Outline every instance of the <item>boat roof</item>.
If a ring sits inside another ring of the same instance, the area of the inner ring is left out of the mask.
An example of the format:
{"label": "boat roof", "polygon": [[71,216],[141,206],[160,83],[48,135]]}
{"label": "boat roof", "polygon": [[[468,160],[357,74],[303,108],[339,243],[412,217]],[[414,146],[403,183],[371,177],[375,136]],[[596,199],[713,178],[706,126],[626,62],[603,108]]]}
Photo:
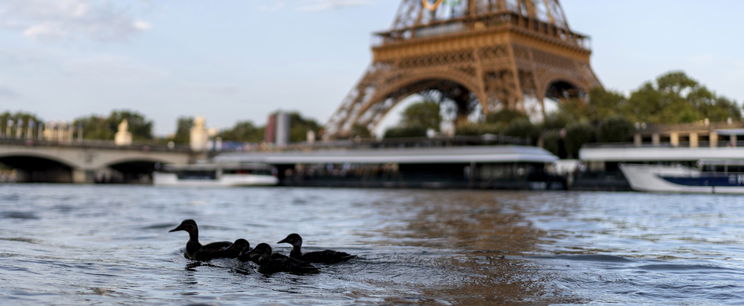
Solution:
{"label": "boat roof", "polygon": [[716,166],[744,166],[744,159],[733,160],[731,159],[705,159],[707,160],[702,160],[698,161],[698,165],[703,166],[707,165]]}
{"label": "boat roof", "polygon": [[618,162],[641,161],[688,161],[711,160],[744,160],[744,147],[700,147],[696,148],[684,147],[590,147],[581,149],[579,154],[582,161],[595,161]]}
{"label": "boat roof", "polygon": [[166,170],[205,170],[228,169],[250,169],[254,170],[265,169],[272,169],[271,165],[266,164],[262,163],[240,162],[236,161],[225,161],[227,162],[206,163],[184,164],[166,164],[165,167]]}
{"label": "boat roof", "polygon": [[482,163],[511,163],[520,162],[543,163],[551,163],[559,159],[556,156],[541,148],[528,146],[509,146],[477,146],[455,147],[432,147],[420,148],[368,149],[330,150],[281,152],[256,152],[222,153],[214,159],[219,162],[245,162],[262,163],[275,165],[284,164],[318,164],[341,163],[374,164],[396,163],[403,164],[469,163],[473,162]]}
{"label": "boat roof", "polygon": [[720,130],[716,130],[716,133],[720,135],[744,135],[744,129],[718,129]]}

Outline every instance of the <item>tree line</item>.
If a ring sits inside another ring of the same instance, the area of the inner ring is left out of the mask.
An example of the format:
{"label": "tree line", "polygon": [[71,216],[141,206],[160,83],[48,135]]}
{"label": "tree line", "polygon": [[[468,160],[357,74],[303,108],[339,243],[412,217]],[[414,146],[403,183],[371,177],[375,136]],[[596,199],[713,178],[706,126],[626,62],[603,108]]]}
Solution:
{"label": "tree line", "polygon": [[[545,115],[541,122],[533,122],[525,113],[507,109],[488,114],[476,122],[456,122],[455,135],[472,136],[490,134],[509,136],[525,139],[535,145],[540,145],[562,158],[577,158],[582,144],[596,142],[607,143],[631,141],[637,123],[675,124],[697,122],[708,118],[711,122],[742,121],[741,107],[733,100],[720,96],[683,72],[671,72],[662,75],[626,95],[620,92],[596,87],[590,91],[588,101],[578,99],[560,101],[556,110]],[[112,140],[120,122],[126,118],[134,141],[148,141],[164,143],[188,144],[193,117],[179,117],[175,134],[165,137],[155,137],[152,132],[153,122],[139,112],[126,110],[114,110],[108,116],[90,115],[75,119],[72,124],[76,128],[82,128],[83,139]],[[428,129],[439,131],[443,120],[441,114],[442,110],[438,102],[422,101],[408,106],[402,113],[400,123],[384,132],[383,138],[410,137],[426,137]],[[264,140],[265,126],[248,121],[239,121],[229,128],[219,131],[218,136],[227,141],[258,143]],[[321,135],[322,125],[312,119],[304,117],[299,112],[290,112],[290,142],[304,142],[308,131],[314,131],[316,135]],[[0,113],[0,128],[5,132],[8,125],[17,122],[40,122],[44,121],[33,114],[22,112],[12,113]],[[353,125],[351,136],[366,138],[374,136],[364,125]]]}
{"label": "tree line", "polygon": [[[483,119],[477,122],[458,122],[455,131],[456,135],[473,135],[495,134],[523,138],[536,145],[538,144],[562,158],[577,158],[579,150],[583,144],[597,142],[604,143],[627,142],[631,141],[635,130],[635,123],[674,124],[698,122],[707,119],[712,122],[741,121],[742,109],[735,101],[718,95],[694,79],[681,72],[669,72],[658,77],[653,81],[647,82],[627,95],[620,92],[596,87],[590,91],[588,101],[579,99],[560,101],[556,111],[546,114],[541,123],[533,123],[525,113],[513,110],[503,110],[487,114]],[[425,137],[428,129],[439,130],[441,122],[439,105],[433,102],[423,101],[409,105],[403,112],[401,120],[397,126],[387,129],[384,134],[384,138],[405,137]],[[365,133],[363,127],[357,127],[352,132],[358,135]]]}
{"label": "tree line", "polygon": [[[181,117],[177,119],[177,126],[174,134],[163,137],[156,137],[153,133],[153,121],[138,112],[129,110],[115,110],[106,116],[94,114],[77,118],[70,124],[76,129],[75,136],[82,131],[82,138],[89,140],[113,140],[119,125],[123,120],[127,120],[129,132],[132,134],[133,142],[144,142],[167,143],[172,141],[177,144],[188,144],[190,140],[190,131],[193,126],[193,117]],[[224,141],[255,143],[264,142],[265,126],[255,124],[251,121],[238,121],[230,128],[219,130],[218,135]],[[290,112],[290,142],[301,142],[306,140],[307,131],[312,131],[319,135],[322,127],[318,122],[310,118],[304,117],[298,112]],[[21,121],[26,127],[31,120],[37,124],[44,121],[34,114],[23,112],[5,112],[0,115],[0,128],[4,131],[9,127]]]}

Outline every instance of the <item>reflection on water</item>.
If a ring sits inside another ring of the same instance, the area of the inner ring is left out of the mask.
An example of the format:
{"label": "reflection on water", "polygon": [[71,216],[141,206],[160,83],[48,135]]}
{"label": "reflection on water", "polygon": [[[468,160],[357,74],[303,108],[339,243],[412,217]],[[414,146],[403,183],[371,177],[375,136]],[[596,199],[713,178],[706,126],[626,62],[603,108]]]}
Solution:
{"label": "reflection on water", "polygon": [[[624,193],[550,193],[463,191],[250,188],[244,189],[187,189],[121,186],[0,185],[0,284],[0,303],[207,303],[220,304],[289,303],[305,304],[412,303],[470,304],[523,302],[532,304],[602,302],[641,303],[743,303],[744,287],[739,284],[744,268],[741,258],[744,233],[744,216],[737,213],[744,204],[744,198],[706,195],[694,196]],[[198,220],[203,242],[245,237],[254,245],[265,241],[286,254],[287,247],[274,243],[291,232],[302,233],[308,251],[331,248],[360,255],[357,259],[331,266],[322,266],[318,275],[258,274],[252,266],[231,260],[217,260],[203,264],[189,262],[180,254],[187,238],[184,232],[167,233],[185,217]]]}

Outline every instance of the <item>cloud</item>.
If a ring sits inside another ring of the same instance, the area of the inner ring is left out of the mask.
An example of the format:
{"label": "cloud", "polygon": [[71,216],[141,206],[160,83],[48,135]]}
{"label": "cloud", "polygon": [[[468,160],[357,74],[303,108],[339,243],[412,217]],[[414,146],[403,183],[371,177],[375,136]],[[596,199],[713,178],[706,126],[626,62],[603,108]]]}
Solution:
{"label": "cloud", "polygon": [[24,36],[36,40],[51,41],[68,40],[85,38],[100,41],[112,41],[125,39],[138,33],[148,30],[152,27],[150,23],[132,17],[126,7],[120,5],[121,2],[110,0],[1,0],[0,5],[0,27],[20,32]]}

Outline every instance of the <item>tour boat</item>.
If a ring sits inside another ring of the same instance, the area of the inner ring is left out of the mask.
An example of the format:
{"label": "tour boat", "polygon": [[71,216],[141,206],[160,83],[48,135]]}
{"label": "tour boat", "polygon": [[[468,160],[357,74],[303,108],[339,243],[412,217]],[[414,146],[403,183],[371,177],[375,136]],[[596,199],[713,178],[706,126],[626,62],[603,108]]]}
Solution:
{"label": "tour boat", "polygon": [[703,193],[721,193],[744,194],[744,160],[700,160],[697,168],[679,165],[620,164],[619,166],[632,188],[637,191],[658,192]]}
{"label": "tour boat", "polygon": [[154,172],[153,177],[153,184],[157,186],[179,186],[202,187],[235,186],[269,186],[278,184],[278,180],[275,174],[275,170],[271,165],[252,163],[196,163],[198,164],[180,165],[167,165],[164,169]]}

